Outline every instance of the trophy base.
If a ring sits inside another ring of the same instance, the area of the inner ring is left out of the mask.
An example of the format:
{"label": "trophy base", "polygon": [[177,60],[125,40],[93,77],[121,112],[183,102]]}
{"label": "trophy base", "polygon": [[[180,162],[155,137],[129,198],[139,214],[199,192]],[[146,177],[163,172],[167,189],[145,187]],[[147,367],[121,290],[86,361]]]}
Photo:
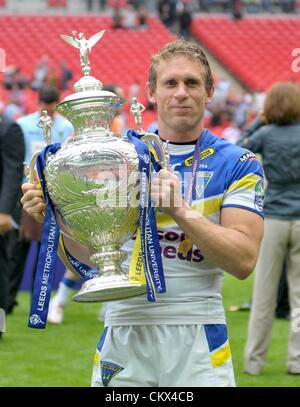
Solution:
{"label": "trophy base", "polygon": [[146,293],[146,285],[131,283],[128,280],[127,276],[119,275],[102,276],[93,278],[85,282],[82,286],[78,293],[73,296],[73,300],[80,302],[102,302],[120,300],[141,295]]}

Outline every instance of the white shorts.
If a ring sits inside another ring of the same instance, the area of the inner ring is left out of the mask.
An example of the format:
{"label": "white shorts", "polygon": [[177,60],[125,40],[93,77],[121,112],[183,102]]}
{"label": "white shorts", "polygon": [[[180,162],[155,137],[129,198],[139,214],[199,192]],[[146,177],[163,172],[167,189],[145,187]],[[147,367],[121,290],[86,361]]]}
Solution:
{"label": "white shorts", "polygon": [[91,385],[101,387],[222,387],[235,386],[234,374],[232,365],[230,348],[228,340],[226,324],[212,324],[210,325],[182,325],[178,326],[168,325],[121,326],[105,328],[96,351]]}

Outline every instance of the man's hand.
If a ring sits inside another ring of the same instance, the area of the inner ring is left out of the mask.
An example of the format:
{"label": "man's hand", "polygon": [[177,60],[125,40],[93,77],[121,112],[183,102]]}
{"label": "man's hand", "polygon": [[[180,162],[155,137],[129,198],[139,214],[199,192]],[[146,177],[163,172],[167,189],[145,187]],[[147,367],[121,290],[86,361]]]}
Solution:
{"label": "man's hand", "polygon": [[12,226],[13,221],[12,216],[8,214],[0,213],[0,236],[4,235],[5,233],[13,228],[13,224]]}
{"label": "man's hand", "polygon": [[43,212],[47,209],[43,198],[43,194],[41,190],[37,188],[36,184],[26,183],[22,185],[23,196],[21,200],[22,205],[24,210],[39,223],[43,223],[44,219]]}
{"label": "man's hand", "polygon": [[182,195],[180,182],[176,175],[172,171],[165,169],[161,169],[158,174],[152,181],[151,186],[151,197],[153,202],[171,216],[181,209],[185,204]]}

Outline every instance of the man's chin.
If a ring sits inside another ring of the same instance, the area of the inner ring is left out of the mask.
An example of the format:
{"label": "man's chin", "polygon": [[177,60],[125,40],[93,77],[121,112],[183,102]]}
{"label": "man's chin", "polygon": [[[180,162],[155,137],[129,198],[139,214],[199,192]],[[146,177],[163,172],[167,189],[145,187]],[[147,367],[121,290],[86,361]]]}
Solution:
{"label": "man's chin", "polygon": [[184,131],[188,131],[192,129],[194,126],[191,125],[191,121],[189,118],[183,117],[181,118],[176,118],[173,123],[173,127],[176,131],[180,132]]}

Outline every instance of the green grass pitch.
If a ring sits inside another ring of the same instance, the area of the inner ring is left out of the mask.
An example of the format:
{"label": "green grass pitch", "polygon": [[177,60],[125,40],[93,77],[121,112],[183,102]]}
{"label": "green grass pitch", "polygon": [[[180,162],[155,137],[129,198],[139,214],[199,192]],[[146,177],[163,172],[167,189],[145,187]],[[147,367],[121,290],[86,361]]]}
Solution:
{"label": "green grass pitch", "polygon": [[[47,387],[56,386],[89,386],[93,362],[94,352],[102,330],[103,324],[98,321],[98,315],[101,308],[101,304],[76,303],[70,300],[65,311],[65,319],[63,324],[59,326],[50,325],[44,330],[28,329],[27,324],[30,297],[29,293],[20,293],[18,298],[19,304],[12,315],[7,318],[6,332],[0,343],[0,386],[17,387],[30,386],[34,387],[41,386]],[[274,320],[272,339],[265,368],[260,376],[250,376],[243,373],[243,353],[246,337],[249,311],[227,312],[228,327],[235,371],[237,386],[300,386],[300,376],[290,376],[286,372],[287,341],[289,329],[289,322],[284,320]],[[253,278],[244,281],[240,281],[226,274],[224,282],[223,295],[226,310],[230,305],[248,302],[251,295]]]}

